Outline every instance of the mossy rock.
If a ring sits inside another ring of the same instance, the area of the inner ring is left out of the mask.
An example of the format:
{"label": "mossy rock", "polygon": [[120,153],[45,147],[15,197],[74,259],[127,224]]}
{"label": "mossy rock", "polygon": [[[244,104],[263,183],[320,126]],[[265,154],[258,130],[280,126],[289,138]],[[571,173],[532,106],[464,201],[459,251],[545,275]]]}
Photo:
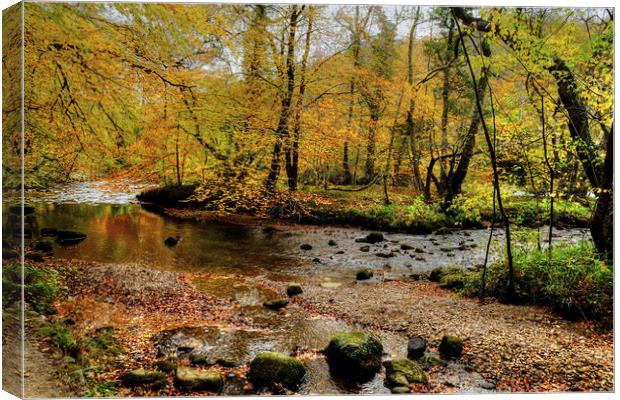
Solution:
{"label": "mossy rock", "polygon": [[170,373],[176,370],[177,366],[176,362],[166,359],[164,360],[159,360],[154,363],[155,368],[160,371],[166,373]]}
{"label": "mossy rock", "polygon": [[203,371],[198,369],[186,367],[177,367],[174,382],[176,387],[182,391],[202,391],[219,392],[223,386],[223,380],[220,373],[212,371]]}
{"label": "mossy rock", "polygon": [[383,347],[380,341],[372,335],[361,331],[348,332],[340,333],[332,337],[325,351],[331,374],[353,382],[362,382],[370,380],[378,371],[381,366],[381,359]]}
{"label": "mossy rock", "polygon": [[454,358],[458,358],[461,356],[463,349],[463,340],[458,337],[450,335],[444,335],[440,344],[439,350],[443,358],[447,359]]}
{"label": "mossy rock", "polygon": [[279,385],[290,390],[296,390],[302,382],[306,372],[306,368],[300,360],[282,353],[274,352],[265,352],[257,355],[251,363],[248,378],[256,388],[273,388]]}
{"label": "mossy rock", "polygon": [[300,285],[296,283],[289,283],[287,287],[287,288],[286,292],[289,297],[295,296],[303,293],[303,291]]}
{"label": "mossy rock", "polygon": [[384,363],[386,370],[386,385],[389,387],[408,386],[413,383],[426,384],[428,381],[426,375],[420,365],[414,361],[407,359],[395,359]]}
{"label": "mossy rock", "polygon": [[263,303],[263,306],[270,309],[274,310],[278,310],[287,306],[289,302],[287,299],[276,299],[272,300],[269,300]]}
{"label": "mossy rock", "polygon": [[384,235],[382,233],[378,232],[372,232],[362,238],[359,238],[355,240],[356,242],[373,244],[385,241]]}
{"label": "mossy rock", "polygon": [[356,279],[359,280],[367,280],[373,277],[373,275],[374,275],[372,271],[368,269],[361,269],[363,270],[359,270],[356,274]]}
{"label": "mossy rock", "polygon": [[407,386],[397,386],[390,389],[390,390],[392,394],[407,394],[413,392],[410,390],[412,389]]}
{"label": "mossy rock", "polygon": [[425,370],[429,370],[433,367],[440,366],[447,366],[447,362],[437,357],[430,355],[426,354],[417,360],[417,361],[420,366]]}
{"label": "mossy rock", "polygon": [[162,380],[165,380],[166,376],[164,373],[157,371],[152,371],[141,368],[135,370],[129,371],[120,376],[120,380],[123,385],[128,387],[132,387],[144,385],[152,385]]}

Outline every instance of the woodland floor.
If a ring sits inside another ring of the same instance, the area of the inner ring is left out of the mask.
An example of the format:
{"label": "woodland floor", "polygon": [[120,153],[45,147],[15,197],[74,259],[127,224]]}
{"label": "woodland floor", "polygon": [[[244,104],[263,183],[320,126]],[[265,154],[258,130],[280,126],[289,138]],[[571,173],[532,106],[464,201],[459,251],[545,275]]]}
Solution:
{"label": "woodland floor", "polygon": [[[431,348],[435,350],[443,333],[456,334],[466,340],[463,360],[466,367],[476,371],[502,391],[613,391],[613,332],[598,332],[590,323],[565,321],[542,307],[506,305],[493,302],[486,304],[463,298],[428,281],[401,280],[368,284],[351,283],[335,288],[305,286],[303,295],[294,298],[289,307],[301,307],[310,314],[328,316],[374,331],[390,332],[404,337],[419,335],[427,339]],[[78,269],[65,277],[72,300],[58,303],[56,319],[72,319],[72,331],[77,337],[89,335],[98,328],[113,325],[118,344],[125,352],[103,368],[96,380],[115,380],[123,370],[151,366],[156,359],[156,352],[151,338],[154,333],[171,328],[212,324],[260,330],[242,315],[236,315],[229,299],[218,298],[198,291],[191,283],[192,276],[128,266],[56,260],[49,265],[75,265]],[[44,370],[30,371],[39,377],[27,381],[31,393],[65,393],[64,389],[51,386],[49,382],[55,382],[47,368],[45,354],[36,351],[28,353],[42,359]],[[172,385],[157,393],[120,388],[118,395],[180,395]],[[422,391],[453,392],[449,382],[435,382],[434,371],[429,371],[430,386]],[[254,282],[283,294],[285,289],[283,282],[262,281]],[[225,373],[245,374],[246,366],[229,369],[214,366]],[[246,283],[249,278],[230,276]],[[38,392],[39,382],[45,383]],[[200,279],[211,278],[201,274]]]}

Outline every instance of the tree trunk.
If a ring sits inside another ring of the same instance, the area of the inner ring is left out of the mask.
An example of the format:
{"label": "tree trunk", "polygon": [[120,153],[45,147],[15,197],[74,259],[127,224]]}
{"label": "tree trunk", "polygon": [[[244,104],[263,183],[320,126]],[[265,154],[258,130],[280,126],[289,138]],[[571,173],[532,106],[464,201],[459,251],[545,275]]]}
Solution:
{"label": "tree trunk", "polygon": [[591,234],[596,247],[601,256],[613,263],[613,166],[613,126],[607,135],[606,152],[607,150],[603,168],[603,176],[599,194],[591,224]]}
{"label": "tree trunk", "polygon": [[291,151],[292,162],[287,164],[287,168],[288,186],[290,191],[296,191],[297,187],[299,170],[299,145],[301,126],[301,116],[303,111],[303,107],[306,85],[306,70],[310,47],[310,40],[313,24],[314,15],[312,6],[310,6],[308,12],[308,22],[306,35],[305,39],[306,41],[301,65],[300,78],[299,94],[295,108],[294,127],[293,142]]}
{"label": "tree trunk", "polygon": [[373,181],[375,173],[374,164],[375,160],[374,160],[376,141],[376,133],[378,126],[379,114],[371,112],[371,114],[368,131],[367,150],[365,166],[365,180],[368,182]]}
{"label": "tree trunk", "polygon": [[[482,125],[491,161],[494,181],[494,189],[498,207],[504,223],[506,242],[506,246],[508,270],[508,295],[511,300],[515,295],[514,270],[511,243],[510,223],[504,208],[500,188],[499,174],[498,172],[494,140],[492,140],[485,122],[482,107],[482,99],[480,94],[485,92],[484,88],[481,88],[476,85],[476,79],[463,38],[462,32],[457,21],[456,25],[458,30],[460,40],[474,87],[476,108],[478,112]],[[483,52],[487,58],[490,54],[490,50],[487,43],[483,39]],[[485,76],[488,71],[488,67],[483,67],[483,72]],[[494,119],[494,139],[496,134],[495,117]],[[485,86],[489,83],[485,80]]]}
{"label": "tree trunk", "polygon": [[[275,136],[276,136],[272,155],[272,159],[269,174],[265,184],[267,191],[274,192],[280,169],[280,155],[282,151],[283,141],[289,139],[289,129],[288,124],[294,87],[295,75],[294,50],[298,13],[296,5],[292,5],[289,26],[289,36],[287,44],[286,70],[287,82],[287,91],[282,95],[281,102],[281,108],[279,120]],[[285,152],[287,166],[291,163],[290,152]]]}
{"label": "tree trunk", "polygon": [[[414,185],[419,192],[422,192],[423,188],[421,175],[419,167],[420,161],[420,150],[417,141],[418,139],[415,130],[414,116],[415,100],[413,95],[410,100],[406,118],[406,137],[409,137],[412,154],[412,167],[414,178]],[[407,61],[407,81],[411,88],[414,84],[413,55],[415,35],[420,16],[420,7],[417,7],[413,23],[409,31]],[[399,156],[399,160],[406,140],[403,140]]]}
{"label": "tree trunk", "polygon": [[[455,196],[461,193],[462,184],[467,174],[469,165],[474,152],[477,131],[481,121],[481,116],[475,103],[469,128],[465,138],[465,143],[462,149],[460,159],[453,173],[448,176],[445,187],[444,200],[444,204],[447,208]],[[475,87],[477,88],[477,92],[475,93],[476,99],[482,103],[484,101],[488,79],[488,72],[489,66],[485,65],[481,70],[481,74]],[[482,43],[483,56],[490,57],[490,48],[485,39]]]}

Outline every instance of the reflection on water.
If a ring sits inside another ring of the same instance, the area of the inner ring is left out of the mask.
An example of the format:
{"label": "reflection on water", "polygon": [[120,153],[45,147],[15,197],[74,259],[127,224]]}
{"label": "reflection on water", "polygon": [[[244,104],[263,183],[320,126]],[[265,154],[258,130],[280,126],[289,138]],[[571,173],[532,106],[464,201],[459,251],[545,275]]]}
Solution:
{"label": "reflection on water", "polygon": [[[259,276],[278,281],[298,280],[319,282],[324,286],[337,287],[340,283],[353,280],[356,270],[364,267],[383,271],[377,278],[406,276],[414,272],[428,271],[439,266],[454,266],[469,267],[483,262],[488,233],[485,229],[456,232],[449,235],[424,235],[386,234],[387,241],[371,245],[367,251],[354,240],[368,233],[358,229],[308,226],[270,229],[254,226],[243,226],[218,223],[199,223],[166,218],[146,210],[138,204],[59,204],[38,202],[34,204],[36,213],[25,217],[32,232],[32,240],[39,239],[41,228],[51,228],[80,231],[87,235],[87,239],[75,246],[64,247],[55,243],[54,256],[68,259],[75,258],[91,261],[131,264],[166,270],[194,272],[210,272],[251,276]],[[557,241],[576,241],[589,237],[585,229],[556,230]],[[499,230],[491,245],[491,260],[500,256],[504,238]],[[167,237],[180,237],[179,243],[171,248],[163,244]],[[301,244],[311,244],[312,250],[300,250]],[[336,241],[335,246],[327,244],[330,239]]]}
{"label": "reflection on water", "polygon": [[[37,239],[41,228],[53,228],[79,231],[87,234],[87,239],[77,246],[63,247],[55,244],[55,256],[63,258],[78,258],[91,261],[123,263],[130,263],[169,270],[209,272],[246,273],[256,274],[260,272],[258,265],[270,268],[285,267],[296,261],[279,255],[278,245],[261,233],[260,229],[242,228],[230,225],[202,224],[167,219],[142,209],[139,205],[131,204],[118,205],[114,204],[63,204],[35,203],[36,211],[33,223],[34,239]],[[178,244],[171,248],[164,245],[164,240],[169,236],[182,238]]]}

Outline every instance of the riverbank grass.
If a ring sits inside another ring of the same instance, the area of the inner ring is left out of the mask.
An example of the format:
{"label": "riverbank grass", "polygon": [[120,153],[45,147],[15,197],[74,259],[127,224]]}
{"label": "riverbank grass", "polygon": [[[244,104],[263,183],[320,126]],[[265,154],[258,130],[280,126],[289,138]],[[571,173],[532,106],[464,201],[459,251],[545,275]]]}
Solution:
{"label": "riverbank grass", "polygon": [[[610,325],[613,321],[613,268],[599,259],[593,246],[589,242],[583,241],[576,244],[555,245],[551,250],[517,250],[514,255],[515,289],[519,300],[524,303],[546,305],[570,319],[590,319]],[[501,300],[509,301],[507,268],[504,261],[490,265],[486,274],[486,295],[495,297]],[[474,296],[479,296],[482,285],[482,269],[464,276],[463,293]]]}

